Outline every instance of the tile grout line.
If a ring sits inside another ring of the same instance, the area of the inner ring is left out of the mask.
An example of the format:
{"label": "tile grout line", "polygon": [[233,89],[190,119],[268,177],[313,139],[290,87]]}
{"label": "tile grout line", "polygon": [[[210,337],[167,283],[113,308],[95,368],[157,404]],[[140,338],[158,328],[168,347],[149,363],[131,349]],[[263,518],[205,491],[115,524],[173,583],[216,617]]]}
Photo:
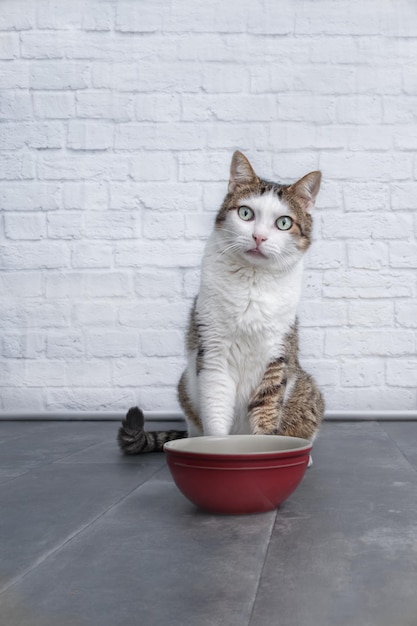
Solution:
{"label": "tile grout line", "polygon": [[11,579],[10,581],[0,588],[0,595],[7,591],[52,556],[61,550],[69,543],[117,506],[137,489],[141,489],[150,479],[154,478],[157,474],[165,469],[165,465],[162,465],[143,482],[140,485],[133,488],[112,504],[98,515],[69,535],[60,544],[60,545],[50,549],[46,554],[39,558],[29,567],[20,574]]}
{"label": "tile grout line", "polygon": [[400,447],[396,441],[389,432],[385,430],[382,424],[378,422],[378,424],[382,430],[393,444],[399,452],[403,458],[412,470],[416,473],[417,473],[417,467],[414,466],[409,460],[406,454]]}
{"label": "tile grout line", "polygon": [[258,580],[255,591],[251,609],[249,619],[247,626],[251,626],[253,620],[256,602],[265,566],[270,549],[271,540],[273,532],[276,522],[279,508],[277,508],[274,515],[271,525],[264,557]]}

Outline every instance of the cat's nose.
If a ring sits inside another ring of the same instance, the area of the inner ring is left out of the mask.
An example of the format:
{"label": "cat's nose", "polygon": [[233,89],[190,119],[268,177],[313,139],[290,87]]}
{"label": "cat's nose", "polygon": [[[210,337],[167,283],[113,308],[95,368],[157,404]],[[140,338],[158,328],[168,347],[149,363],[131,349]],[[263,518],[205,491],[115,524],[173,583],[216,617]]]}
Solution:
{"label": "cat's nose", "polygon": [[267,240],[267,237],[263,236],[264,235],[253,234],[252,236],[255,241],[257,245],[258,248],[260,244]]}

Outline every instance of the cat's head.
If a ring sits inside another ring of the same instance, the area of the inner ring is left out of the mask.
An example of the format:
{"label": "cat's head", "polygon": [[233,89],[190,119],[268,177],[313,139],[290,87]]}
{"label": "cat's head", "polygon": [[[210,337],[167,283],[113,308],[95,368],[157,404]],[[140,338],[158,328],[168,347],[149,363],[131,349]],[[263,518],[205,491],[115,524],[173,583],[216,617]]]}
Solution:
{"label": "cat's head", "polygon": [[320,187],[321,173],[317,171],[310,173],[291,185],[284,185],[263,180],[257,176],[248,160],[242,153],[237,151],[232,157],[228,192],[216,217],[215,228],[218,240],[223,252],[237,256],[242,263],[268,267],[283,271],[290,269],[300,258],[311,244],[312,219],[311,214]]}

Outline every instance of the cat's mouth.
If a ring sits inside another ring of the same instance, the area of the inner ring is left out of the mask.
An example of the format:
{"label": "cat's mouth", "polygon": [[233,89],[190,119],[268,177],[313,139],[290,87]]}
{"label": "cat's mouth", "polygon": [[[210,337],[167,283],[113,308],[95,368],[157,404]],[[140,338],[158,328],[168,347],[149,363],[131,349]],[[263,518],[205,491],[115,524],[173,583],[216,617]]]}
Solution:
{"label": "cat's mouth", "polygon": [[251,249],[246,251],[246,255],[247,254],[250,256],[258,258],[267,258],[267,256],[257,247]]}

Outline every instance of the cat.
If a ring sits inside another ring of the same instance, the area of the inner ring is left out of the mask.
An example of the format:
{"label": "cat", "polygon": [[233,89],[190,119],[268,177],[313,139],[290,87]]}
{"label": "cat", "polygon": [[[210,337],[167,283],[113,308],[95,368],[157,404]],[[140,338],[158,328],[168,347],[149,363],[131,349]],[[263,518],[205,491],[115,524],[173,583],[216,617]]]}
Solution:
{"label": "cat", "polygon": [[320,187],[321,173],[315,170],[292,184],[278,184],[258,177],[248,159],[237,150],[232,158],[228,191],[215,219],[214,229],[206,245],[202,261],[200,289],[192,307],[186,340],[188,361],[178,385],[178,399],[186,418],[188,431],[145,432],[143,412],[136,406],[130,409],[118,432],[118,443],[123,453],[132,454],[162,450],[166,441],[187,436],[243,434],[275,434],[301,437],[314,441],[324,414],[324,400],[313,378],[303,370],[298,361],[298,333],[297,308],[301,294],[304,254],[311,244],[312,226],[311,214]]}

